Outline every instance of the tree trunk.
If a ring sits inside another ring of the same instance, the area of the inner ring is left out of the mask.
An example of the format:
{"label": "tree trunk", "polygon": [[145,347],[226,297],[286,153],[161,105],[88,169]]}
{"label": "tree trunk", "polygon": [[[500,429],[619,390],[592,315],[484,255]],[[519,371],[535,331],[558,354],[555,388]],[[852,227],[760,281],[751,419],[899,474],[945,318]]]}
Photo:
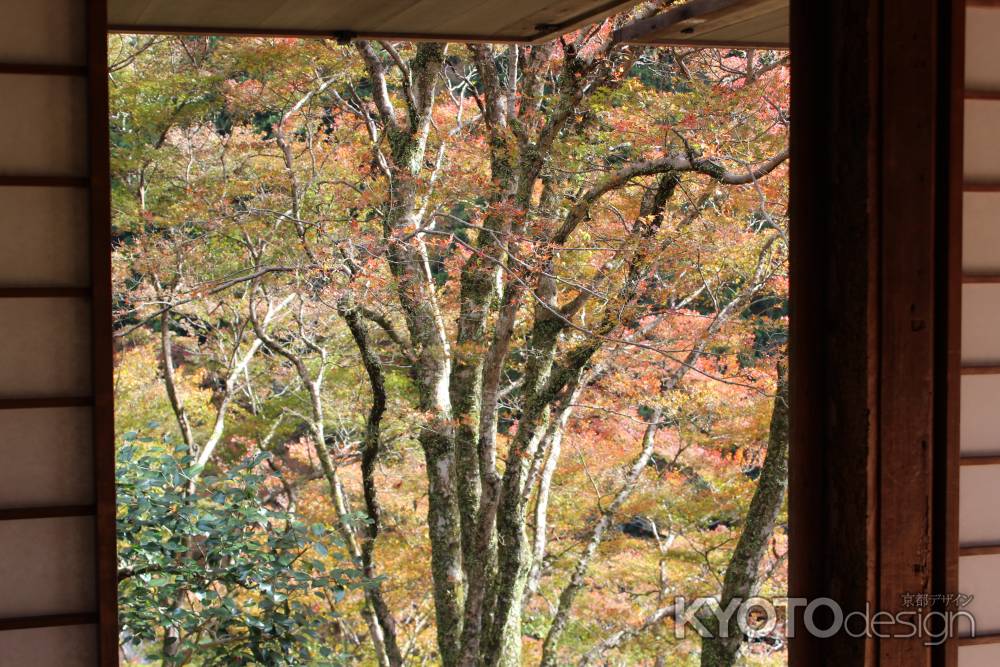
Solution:
{"label": "tree trunk", "polygon": [[[720,602],[721,609],[726,609],[733,599],[749,599],[755,594],[760,584],[759,575],[760,565],[773,532],[777,517],[782,507],[787,486],[789,421],[788,402],[788,386],[785,367],[779,363],[777,393],[774,401],[767,452],[762,468],[757,488],[752,499],[743,530],[726,572]],[[743,641],[735,612],[730,619],[727,637],[721,637],[718,629],[708,622],[703,623],[716,636],[702,638],[701,667],[730,667],[734,665]]]}
{"label": "tree trunk", "polygon": [[531,595],[537,592],[542,575],[547,546],[548,525],[547,519],[552,480],[560,458],[562,440],[566,424],[572,411],[572,406],[579,397],[582,383],[578,383],[560,410],[557,418],[552,421],[540,447],[539,455],[545,460],[539,478],[534,511],[532,558],[526,588],[524,604],[528,602]]}
{"label": "tree trunk", "polygon": [[[347,324],[358,349],[367,373],[372,394],[372,402],[366,422],[366,430],[362,453],[362,482],[366,511],[369,521],[365,537],[361,545],[361,559],[366,578],[373,580],[377,576],[374,558],[374,548],[381,529],[381,510],[374,478],[374,468],[379,456],[381,441],[380,426],[386,407],[385,381],[381,362],[370,345],[367,329],[356,309],[351,297],[347,296],[338,303],[338,311]],[[400,667],[403,663],[403,657],[399,647],[395,620],[379,588],[367,590],[366,595],[372,612],[381,630],[381,636],[373,637],[380,660],[384,658],[391,667]],[[379,640],[383,648],[378,647]]]}
{"label": "tree trunk", "polygon": [[542,667],[557,667],[557,650],[563,633],[570,619],[570,612],[576,595],[583,587],[586,574],[606,531],[614,518],[618,510],[630,497],[650,459],[655,445],[655,437],[660,425],[663,410],[661,406],[655,406],[644,434],[641,452],[633,463],[625,482],[609,506],[602,513],[582,554],[579,558],[572,574],[570,582],[561,593],[557,610],[543,646]]}
{"label": "tree trunk", "polygon": [[456,480],[456,463],[452,437],[447,420],[432,420],[425,428],[419,439],[424,452],[428,477],[428,526],[432,551],[431,560],[438,644],[442,666],[449,667],[458,664],[461,647],[463,604],[461,533]]}

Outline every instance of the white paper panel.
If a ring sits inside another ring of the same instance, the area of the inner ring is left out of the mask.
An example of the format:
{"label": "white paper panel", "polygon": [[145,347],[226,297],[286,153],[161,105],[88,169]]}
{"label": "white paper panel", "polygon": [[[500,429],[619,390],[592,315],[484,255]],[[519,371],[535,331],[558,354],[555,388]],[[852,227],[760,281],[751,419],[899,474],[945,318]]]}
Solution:
{"label": "white paper panel", "polygon": [[90,312],[88,300],[71,298],[0,299],[0,397],[18,397],[85,396],[90,394],[90,351],[89,340]]}
{"label": "white paper panel", "polygon": [[12,410],[0,411],[0,459],[4,462],[0,468],[0,508],[30,507],[91,504],[94,500],[93,467],[90,408],[52,408],[46,409]]}
{"label": "white paper panel", "polygon": [[94,667],[97,663],[97,628],[92,625],[62,627],[0,632],[0,664],[4,667]]}
{"label": "white paper panel", "polygon": [[86,80],[82,77],[26,75],[0,74],[0,88],[3,92],[3,102],[0,106],[0,126],[4,131],[0,133],[0,175],[34,175],[85,176],[87,171]]}
{"label": "white paper panel", "polygon": [[[1000,378],[992,376],[964,376],[961,381],[961,449],[964,455],[1000,454]],[[975,466],[962,468],[960,484],[960,538],[963,544],[986,544],[1000,542],[1000,522],[996,511],[1000,504],[1000,466]],[[968,192],[964,197],[963,238],[963,269],[970,273],[1000,273],[1000,195]],[[964,363],[990,363],[1000,360],[1000,295],[995,286],[968,285],[963,287],[962,358]],[[996,102],[971,100],[966,103],[965,125],[965,178],[972,182],[995,182],[1000,172],[1000,106]],[[976,90],[1000,90],[1000,10],[970,7],[967,11],[966,60],[966,86]],[[966,609],[976,617],[977,634],[1000,631],[1000,557],[994,556],[962,557],[959,569],[959,592],[973,595],[974,599]],[[994,667],[1000,664],[1000,646],[961,647],[958,660],[959,667]],[[968,624],[963,623],[962,634],[969,634]]]}
{"label": "white paper panel", "polygon": [[[1000,556],[961,557],[959,567],[959,592],[975,596],[970,604],[962,609],[971,613],[975,618],[976,634],[994,633],[1000,631],[1000,570]],[[970,633],[970,624],[962,618],[961,635],[967,637]]]}
{"label": "white paper panel", "polygon": [[81,188],[0,187],[0,266],[0,286],[86,286],[89,282],[88,204],[86,191]]}
{"label": "white paper panel", "polygon": [[[960,540],[963,545],[970,546],[1000,543],[1000,483],[1000,466],[964,466],[961,471],[960,482]],[[973,593],[976,591],[960,591]]]}
{"label": "white paper panel", "polygon": [[966,193],[963,200],[963,267],[966,272],[975,273],[1000,273],[1000,193]]}
{"label": "white paper panel", "polygon": [[967,100],[965,107],[965,179],[972,182],[990,182],[1000,180],[1000,100]]}
{"label": "white paper panel", "polygon": [[961,377],[960,422],[960,441],[962,453],[966,455],[1000,455],[1000,375],[973,375]]}
{"label": "white paper panel", "polygon": [[959,648],[958,653],[958,663],[959,667],[997,667],[1000,663],[1000,645],[994,645],[992,646],[972,646]]}
{"label": "white paper panel", "polygon": [[94,555],[94,520],[90,517],[0,521],[0,544],[6,545],[0,563],[0,617],[14,617],[49,614],[90,612],[96,610]]}
{"label": "white paper panel", "polygon": [[962,301],[962,361],[967,364],[983,364],[1000,363],[1000,284],[971,284],[963,286]]}
{"label": "white paper panel", "polygon": [[81,64],[85,62],[85,34],[81,28],[84,24],[86,3],[79,0],[6,0],[2,3],[3,19],[0,23],[0,61],[14,63],[49,64]]}
{"label": "white paper panel", "polygon": [[967,12],[966,57],[966,83],[969,88],[980,90],[1000,90],[1000,68],[996,67],[1000,59],[1000,8],[968,7]]}

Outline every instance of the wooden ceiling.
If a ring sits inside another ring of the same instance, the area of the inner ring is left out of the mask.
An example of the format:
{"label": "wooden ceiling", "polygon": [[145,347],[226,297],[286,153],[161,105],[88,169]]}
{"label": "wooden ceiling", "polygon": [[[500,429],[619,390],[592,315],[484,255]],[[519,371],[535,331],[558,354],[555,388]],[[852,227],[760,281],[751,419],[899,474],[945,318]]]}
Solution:
{"label": "wooden ceiling", "polygon": [[638,0],[277,0],[108,0],[110,30],[118,32],[198,33],[337,37],[341,39],[364,38],[459,41],[535,42],[545,40],[600,19],[635,4]]}
{"label": "wooden ceiling", "polygon": [[734,47],[750,47],[784,49],[789,47],[789,0],[691,0],[650,18],[638,21],[618,31],[617,36],[624,41],[638,44]]}

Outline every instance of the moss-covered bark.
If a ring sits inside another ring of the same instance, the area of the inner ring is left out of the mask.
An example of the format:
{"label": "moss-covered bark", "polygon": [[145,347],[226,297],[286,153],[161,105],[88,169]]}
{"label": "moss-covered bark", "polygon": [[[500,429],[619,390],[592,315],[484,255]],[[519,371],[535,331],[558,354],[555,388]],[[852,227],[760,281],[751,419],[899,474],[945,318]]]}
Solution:
{"label": "moss-covered bark", "polygon": [[425,428],[419,439],[424,451],[428,478],[428,515],[427,519],[432,551],[432,573],[438,644],[441,655],[441,664],[446,667],[457,665],[460,653],[462,629],[463,585],[459,510],[455,476],[456,470],[452,436],[447,421],[433,419]]}

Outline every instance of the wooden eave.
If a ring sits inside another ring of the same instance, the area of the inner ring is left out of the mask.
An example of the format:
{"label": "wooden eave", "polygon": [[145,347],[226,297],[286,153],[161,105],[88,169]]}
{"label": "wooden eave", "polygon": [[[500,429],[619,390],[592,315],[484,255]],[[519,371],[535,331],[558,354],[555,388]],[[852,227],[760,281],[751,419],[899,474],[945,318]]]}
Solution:
{"label": "wooden eave", "polygon": [[109,31],[123,33],[214,34],[332,38],[344,43],[356,39],[383,39],[421,41],[542,43],[580,27],[596,22],[636,4],[638,0],[435,0],[384,0],[378,3],[355,0],[183,0],[108,0]]}
{"label": "wooden eave", "polygon": [[691,0],[649,18],[637,21],[618,30],[615,35],[621,41],[638,44],[655,45],[787,49],[789,45],[789,0]]}

